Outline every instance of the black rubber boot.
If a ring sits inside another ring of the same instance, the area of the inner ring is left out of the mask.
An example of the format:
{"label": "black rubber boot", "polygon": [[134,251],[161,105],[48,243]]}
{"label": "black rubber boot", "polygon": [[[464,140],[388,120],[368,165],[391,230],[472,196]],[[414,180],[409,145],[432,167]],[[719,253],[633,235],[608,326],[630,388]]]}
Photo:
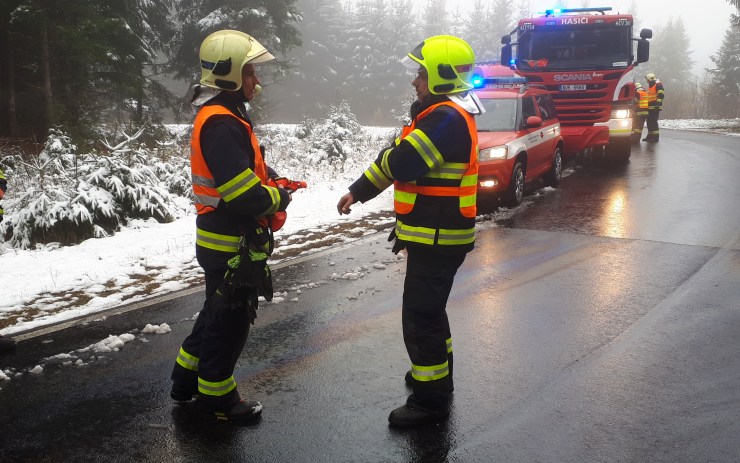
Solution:
{"label": "black rubber boot", "polygon": [[176,402],[180,404],[186,403],[191,401],[197,397],[197,391],[192,388],[184,386],[183,384],[179,382],[173,381],[171,390],[170,395],[172,399]]}
{"label": "black rubber boot", "polygon": [[11,338],[0,335],[0,354],[3,354],[15,352],[17,345],[15,340]]}
{"label": "black rubber boot", "polygon": [[260,417],[263,408],[260,402],[254,401],[246,401],[242,400],[227,410],[217,411],[219,410],[209,410],[205,408],[201,408],[201,412],[209,416],[214,417],[219,421],[222,421],[238,423],[245,423],[255,420]]}
{"label": "black rubber boot", "polygon": [[445,420],[449,417],[449,408],[446,406],[434,409],[425,407],[416,403],[411,398],[406,404],[393,410],[388,417],[389,425],[396,427],[410,427],[427,424],[441,422]]}

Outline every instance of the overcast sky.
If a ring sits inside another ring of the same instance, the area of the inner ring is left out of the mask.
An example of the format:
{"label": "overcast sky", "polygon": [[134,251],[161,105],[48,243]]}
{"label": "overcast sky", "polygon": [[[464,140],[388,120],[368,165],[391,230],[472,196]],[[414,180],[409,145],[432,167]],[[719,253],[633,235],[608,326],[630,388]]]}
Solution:
{"label": "overcast sky", "polygon": [[[700,1],[680,0],[639,0],[635,2],[638,12],[630,11],[632,0],[590,0],[590,6],[610,6],[616,11],[626,13],[636,14],[641,27],[655,30],[666,24],[671,17],[675,19],[682,17],[690,42],[692,53],[691,57],[696,62],[693,71],[701,76],[704,68],[713,66],[709,57],[717,52],[721,46],[724,35],[729,26],[729,19],[734,10],[726,0],[704,0]],[[551,8],[557,1],[537,0],[531,0],[532,9],[537,12]],[[473,5],[473,0],[448,0],[448,6],[459,5],[464,8]],[[579,7],[583,4],[583,0],[568,0],[567,5],[574,7]],[[518,4],[519,0],[512,0],[512,4]],[[635,31],[635,35],[639,35],[639,31]]]}

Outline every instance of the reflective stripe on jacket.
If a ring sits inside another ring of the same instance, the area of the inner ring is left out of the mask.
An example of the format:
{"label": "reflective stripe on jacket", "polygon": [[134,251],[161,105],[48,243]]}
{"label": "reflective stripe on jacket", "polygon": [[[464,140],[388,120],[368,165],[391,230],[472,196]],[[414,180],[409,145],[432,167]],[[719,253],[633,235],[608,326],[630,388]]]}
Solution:
{"label": "reflective stripe on jacket", "polygon": [[[204,214],[214,211],[221,199],[227,202],[251,188],[264,184],[267,178],[267,169],[262,158],[259,144],[249,123],[236,117],[225,107],[218,105],[203,106],[195,117],[191,146],[191,170],[193,190],[196,198],[196,209],[198,214]],[[248,133],[254,153],[254,169],[248,169],[223,185],[217,187],[213,176],[205,161],[201,148],[200,138],[202,127],[209,118],[217,115],[224,115],[232,117],[244,125]],[[273,213],[276,211],[268,211],[265,213]],[[277,203],[279,204],[279,194]]]}

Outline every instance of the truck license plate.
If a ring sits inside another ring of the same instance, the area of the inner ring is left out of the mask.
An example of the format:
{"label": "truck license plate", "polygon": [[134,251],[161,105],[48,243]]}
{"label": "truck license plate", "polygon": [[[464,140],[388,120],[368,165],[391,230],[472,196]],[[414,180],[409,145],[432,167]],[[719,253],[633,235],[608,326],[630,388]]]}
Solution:
{"label": "truck license plate", "polygon": [[586,90],[586,84],[569,84],[567,85],[561,85],[560,87],[560,91],[582,91]]}

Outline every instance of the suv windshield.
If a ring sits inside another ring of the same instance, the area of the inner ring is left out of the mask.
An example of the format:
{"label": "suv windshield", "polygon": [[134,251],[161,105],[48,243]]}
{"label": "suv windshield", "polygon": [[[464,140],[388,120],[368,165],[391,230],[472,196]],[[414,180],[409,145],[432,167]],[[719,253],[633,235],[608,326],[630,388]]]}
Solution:
{"label": "suv windshield", "polygon": [[512,131],[516,130],[517,110],[517,98],[512,98],[500,99],[480,98],[486,112],[476,117],[477,130],[480,132],[489,132]]}
{"label": "suv windshield", "polygon": [[581,28],[550,30],[535,30],[520,32],[517,56],[517,66],[523,70],[574,70],[596,68],[606,69],[627,67],[631,60],[632,46],[630,27],[605,27],[603,28]]}

